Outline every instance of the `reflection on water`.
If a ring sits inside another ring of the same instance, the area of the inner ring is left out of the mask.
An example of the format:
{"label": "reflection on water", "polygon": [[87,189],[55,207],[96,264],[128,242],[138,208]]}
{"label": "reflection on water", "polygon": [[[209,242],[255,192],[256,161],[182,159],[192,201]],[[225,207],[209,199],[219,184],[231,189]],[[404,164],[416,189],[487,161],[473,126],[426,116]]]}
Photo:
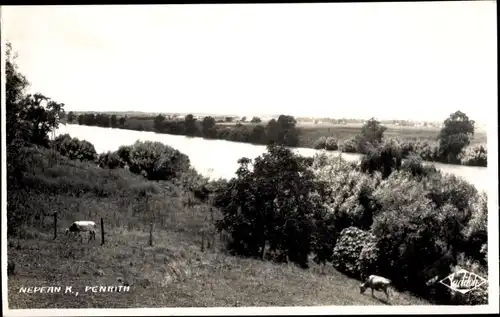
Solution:
{"label": "reflection on water", "polygon": [[[254,158],[265,152],[266,147],[261,145],[255,145],[244,143],[231,142],[223,140],[211,140],[164,134],[157,134],[153,132],[127,130],[75,125],[61,125],[54,135],[69,133],[73,137],[86,140],[92,143],[98,153],[117,150],[119,146],[133,144],[136,140],[147,141],[158,141],[177,149],[189,156],[191,163],[195,169],[205,176],[213,178],[232,178],[239,166],[237,160],[242,157]],[[463,178],[475,185],[478,190],[487,190],[488,180],[487,168],[444,164],[427,162],[432,164],[445,173],[454,174]],[[295,148],[295,152],[305,156],[311,156],[319,151],[306,148]],[[359,159],[361,155],[353,153],[342,153],[343,158],[350,161]],[[339,152],[329,152],[329,155],[339,155]]]}

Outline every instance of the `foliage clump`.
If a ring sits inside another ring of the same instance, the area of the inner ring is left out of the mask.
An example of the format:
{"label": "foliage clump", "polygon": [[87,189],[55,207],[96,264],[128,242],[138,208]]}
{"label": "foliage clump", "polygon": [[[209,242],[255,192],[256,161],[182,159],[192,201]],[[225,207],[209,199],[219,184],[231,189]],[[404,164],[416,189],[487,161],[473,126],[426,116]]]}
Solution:
{"label": "foliage clump", "polygon": [[[340,235],[335,245],[333,253],[333,266],[338,270],[349,275],[359,278],[362,276],[362,272],[366,270],[365,266],[370,263],[364,261],[362,270],[360,258],[363,249],[366,244],[375,239],[372,234],[368,232],[355,227],[348,227],[341,231]],[[367,254],[369,249],[365,249],[365,253],[363,255],[363,260],[377,255]]]}

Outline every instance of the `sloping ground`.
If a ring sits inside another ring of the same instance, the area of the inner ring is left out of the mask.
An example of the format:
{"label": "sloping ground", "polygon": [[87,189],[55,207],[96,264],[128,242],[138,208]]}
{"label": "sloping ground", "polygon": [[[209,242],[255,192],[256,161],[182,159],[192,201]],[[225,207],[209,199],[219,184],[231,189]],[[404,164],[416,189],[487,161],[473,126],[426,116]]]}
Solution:
{"label": "sloping ground", "polygon": [[[59,233],[71,221],[78,219],[98,220],[102,216],[105,220],[105,244],[101,247],[99,233],[96,241],[75,241],[61,234],[53,241],[51,217],[46,217],[40,226],[26,220],[20,237],[8,237],[8,261],[14,263],[16,274],[8,278],[8,303],[10,309],[42,308],[90,308],[260,306],[355,305],[386,305],[384,293],[375,293],[378,298],[372,298],[369,291],[363,295],[359,293],[359,281],[346,277],[330,267],[323,276],[315,266],[306,271],[294,266],[229,256],[219,251],[221,242],[216,238],[216,247],[201,253],[200,236],[208,206],[203,205],[191,207],[185,206],[186,194],[173,184],[148,182],[123,170],[115,171],[103,170],[91,165],[58,158],[57,163],[48,164],[46,158],[37,158],[30,174],[32,187],[19,197],[18,204],[27,213],[37,210],[59,211]],[[136,202],[143,191],[151,192],[162,199],[153,218],[148,218],[150,212],[144,204]],[[116,281],[120,277],[130,284],[130,292],[85,292],[85,287],[121,285]],[[429,303],[416,297],[394,291],[390,305],[420,305]],[[21,287],[43,287],[61,287],[60,293],[20,293]],[[155,220],[154,245],[149,247],[149,223]],[[73,294],[64,293],[66,286],[72,286]],[[76,187],[82,190],[80,195],[73,194]],[[45,189],[58,194],[49,194]]]}
{"label": "sloping ground", "polygon": [[[8,279],[9,308],[103,308],[158,307],[269,306],[346,305],[386,305],[384,293],[375,292],[377,298],[372,298],[369,291],[362,295],[358,289],[359,281],[348,278],[331,268],[324,275],[320,274],[317,267],[306,271],[291,265],[282,265],[250,259],[243,259],[222,254],[212,250],[200,252],[200,247],[179,233],[162,233],[161,237],[155,237],[156,245],[148,247],[148,233],[133,231],[109,233],[104,247],[99,242],[81,243],[77,241],[53,240],[48,236],[27,240],[13,239],[9,241],[9,259],[16,263],[17,275]],[[119,285],[116,280],[122,276],[131,286],[129,292],[95,293],[85,291],[85,286],[98,286]],[[390,305],[420,305],[429,303],[409,295],[393,292]],[[62,286],[61,294],[33,294],[19,293],[20,287]],[[73,286],[73,291],[79,291],[79,296],[64,294],[65,286]],[[177,269],[172,270],[169,265]]]}

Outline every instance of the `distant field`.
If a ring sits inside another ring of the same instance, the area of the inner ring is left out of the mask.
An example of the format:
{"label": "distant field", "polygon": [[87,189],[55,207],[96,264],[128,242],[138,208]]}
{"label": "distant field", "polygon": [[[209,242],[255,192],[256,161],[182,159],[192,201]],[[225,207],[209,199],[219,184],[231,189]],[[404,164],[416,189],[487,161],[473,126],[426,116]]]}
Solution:
{"label": "distant field", "polygon": [[[340,141],[352,138],[361,132],[362,124],[348,124],[344,125],[338,124],[325,124],[303,123],[298,123],[297,127],[300,131],[300,146],[305,147],[312,147],[316,141],[323,136],[327,137],[334,136]],[[389,138],[400,138],[404,140],[421,140],[436,141],[438,137],[440,128],[434,127],[400,127],[385,125],[389,128],[384,132],[384,137]],[[487,139],[487,133],[483,130],[477,130],[473,139],[472,144],[477,144],[486,143]],[[218,125],[231,126],[235,126],[235,123],[218,123]],[[245,126],[252,126],[257,125],[252,123],[241,123]],[[267,123],[265,122],[259,123],[264,125]]]}

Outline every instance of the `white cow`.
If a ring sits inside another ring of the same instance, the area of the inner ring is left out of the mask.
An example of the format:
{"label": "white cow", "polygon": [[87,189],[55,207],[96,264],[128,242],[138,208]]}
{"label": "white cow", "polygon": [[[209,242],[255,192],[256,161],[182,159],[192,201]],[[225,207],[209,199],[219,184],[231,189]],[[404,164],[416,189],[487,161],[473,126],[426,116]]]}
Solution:
{"label": "white cow", "polygon": [[374,290],[383,291],[386,295],[388,300],[389,298],[388,288],[392,285],[392,282],[388,279],[380,276],[374,275],[370,275],[365,281],[364,283],[360,284],[360,293],[363,294],[367,288],[371,288],[372,292],[372,296],[374,296]]}
{"label": "white cow", "polygon": [[92,238],[95,240],[96,238],[96,226],[95,222],[91,221],[74,221],[65,231],[65,235],[80,234],[82,240],[83,242],[83,236],[81,236],[82,231],[83,232],[89,232],[89,243]]}

